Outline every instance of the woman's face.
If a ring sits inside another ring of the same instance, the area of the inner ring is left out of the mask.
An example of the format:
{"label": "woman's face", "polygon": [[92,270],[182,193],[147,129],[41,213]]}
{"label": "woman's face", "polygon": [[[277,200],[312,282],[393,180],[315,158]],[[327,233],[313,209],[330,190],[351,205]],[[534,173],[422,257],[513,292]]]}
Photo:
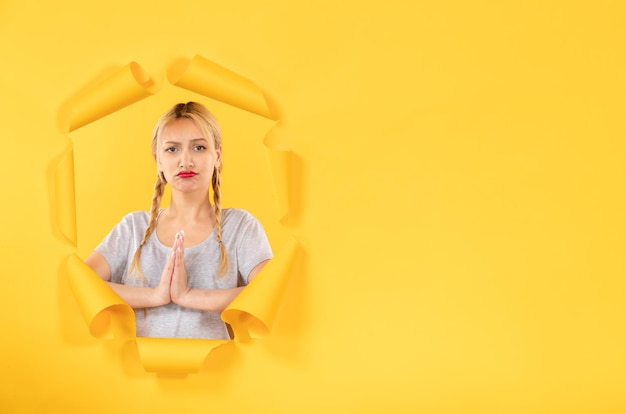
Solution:
{"label": "woman's face", "polygon": [[213,137],[205,137],[194,121],[186,118],[181,118],[172,121],[166,126],[158,140],[156,153],[157,163],[157,168],[162,172],[173,191],[190,192],[201,191],[206,193],[211,183],[214,168],[220,165],[221,159],[221,148],[214,148]]}

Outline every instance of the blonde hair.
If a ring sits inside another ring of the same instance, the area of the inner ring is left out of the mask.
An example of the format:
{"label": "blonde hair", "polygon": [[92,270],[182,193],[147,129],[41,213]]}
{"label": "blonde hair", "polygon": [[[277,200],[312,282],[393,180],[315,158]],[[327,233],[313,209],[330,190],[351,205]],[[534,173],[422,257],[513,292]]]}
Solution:
{"label": "blonde hair", "polygon": [[[153,131],[151,144],[152,154],[156,161],[157,142],[167,125],[174,120],[184,118],[192,120],[198,127],[206,138],[212,137],[215,150],[222,146],[222,137],[218,122],[212,114],[201,104],[194,102],[176,104],[159,119]],[[143,247],[155,229],[162,196],[167,182],[162,172],[158,172],[153,193],[148,226],[144,233],[140,244],[134,254],[131,267],[131,273],[136,272],[141,278],[146,280],[139,266],[140,255]],[[216,220],[215,227],[216,239],[220,247],[220,261],[217,275],[224,275],[228,267],[228,258],[222,238],[221,222],[222,218],[221,197],[220,187],[221,183],[220,174],[222,168],[220,163],[214,169],[212,181],[214,212]]]}

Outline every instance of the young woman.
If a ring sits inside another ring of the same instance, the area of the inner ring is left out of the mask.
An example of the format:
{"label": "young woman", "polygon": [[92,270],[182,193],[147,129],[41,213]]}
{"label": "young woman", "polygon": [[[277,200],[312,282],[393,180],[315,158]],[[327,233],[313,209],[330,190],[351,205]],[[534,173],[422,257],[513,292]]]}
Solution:
{"label": "young woman", "polygon": [[[219,315],[272,257],[272,251],[261,224],[249,213],[243,210],[221,207],[220,173],[222,164],[222,139],[217,121],[206,108],[195,102],[176,104],[160,118],[155,127],[152,138],[152,152],[156,161],[157,175],[150,212],[136,211],[125,216],[84,261],[120,295],[135,311],[137,326],[137,336],[229,339],[229,333]],[[159,208],[166,183],[171,186],[171,200],[166,209]]]}

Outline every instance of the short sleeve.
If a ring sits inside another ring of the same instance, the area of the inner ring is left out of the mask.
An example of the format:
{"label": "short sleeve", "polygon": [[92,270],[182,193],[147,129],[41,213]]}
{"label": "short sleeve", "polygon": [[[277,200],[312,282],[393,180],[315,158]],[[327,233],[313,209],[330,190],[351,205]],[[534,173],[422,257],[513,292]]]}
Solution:
{"label": "short sleeve", "polygon": [[129,262],[133,232],[131,216],[127,215],[117,224],[94,250],[99,253],[105,258],[111,269],[111,282],[118,283],[123,283]]}
{"label": "short sleeve", "polygon": [[245,283],[248,284],[248,276],[254,267],[260,263],[273,257],[272,250],[265,232],[260,222],[251,215],[248,214],[237,242],[237,263],[238,269]]}

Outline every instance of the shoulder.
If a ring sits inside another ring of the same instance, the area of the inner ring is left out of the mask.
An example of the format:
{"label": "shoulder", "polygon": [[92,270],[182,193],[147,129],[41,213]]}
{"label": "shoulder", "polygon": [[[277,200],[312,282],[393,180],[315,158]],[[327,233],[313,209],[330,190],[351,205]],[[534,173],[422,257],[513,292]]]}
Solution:
{"label": "shoulder", "polygon": [[251,213],[246,210],[233,208],[228,208],[223,210],[222,215],[222,227],[225,237],[237,237],[245,233],[262,231],[262,225]]}
{"label": "shoulder", "polygon": [[227,208],[222,211],[224,226],[228,221],[232,224],[237,223],[242,223],[254,221],[257,221],[255,217],[251,213],[247,211],[242,209],[232,208]]}
{"label": "shoulder", "polygon": [[145,222],[147,223],[149,219],[149,213],[146,211],[135,211],[128,213],[123,217],[122,221],[130,222],[134,223],[139,222]]}
{"label": "shoulder", "polygon": [[128,228],[145,228],[149,221],[149,213],[145,211],[132,211],[134,212],[127,213],[121,220],[118,224],[118,226],[122,226]]}
{"label": "shoulder", "polygon": [[144,232],[148,222],[149,216],[147,212],[138,211],[125,214],[121,219],[109,232],[105,238],[95,250],[105,256],[110,264],[114,262],[114,257],[119,251],[131,248],[133,244],[140,240]]}

